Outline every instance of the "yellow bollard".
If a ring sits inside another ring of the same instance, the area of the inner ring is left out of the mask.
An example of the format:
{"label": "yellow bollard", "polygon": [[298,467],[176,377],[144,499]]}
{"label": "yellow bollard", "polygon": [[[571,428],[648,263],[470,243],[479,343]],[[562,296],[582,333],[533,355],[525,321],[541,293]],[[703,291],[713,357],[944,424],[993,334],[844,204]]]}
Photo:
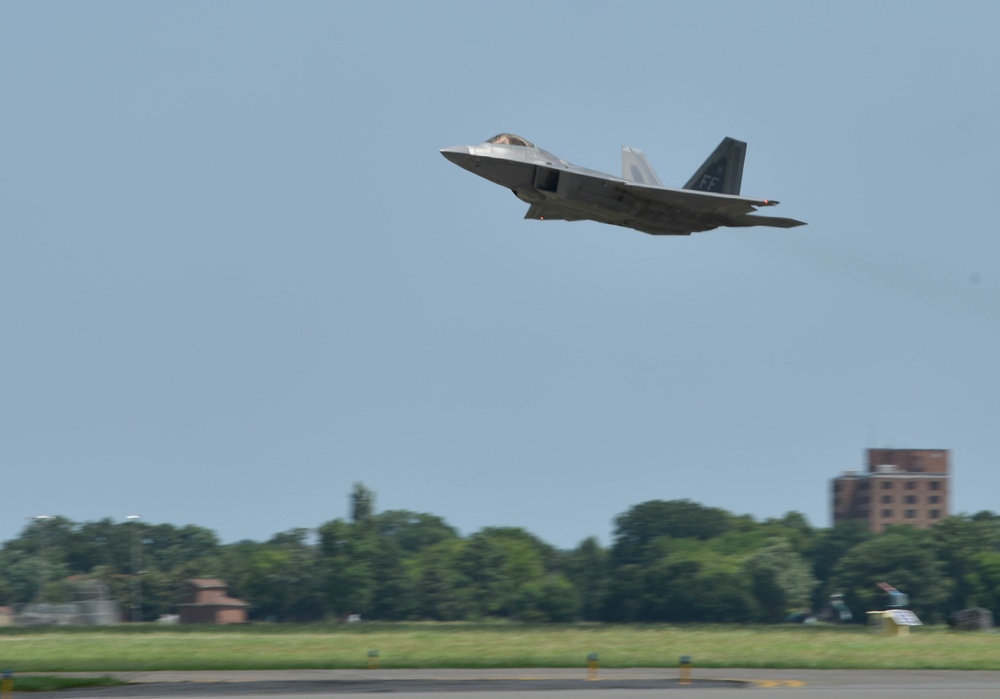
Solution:
{"label": "yellow bollard", "polygon": [[368,670],[374,670],[379,668],[379,651],[373,649],[368,652]]}
{"label": "yellow bollard", "polygon": [[10,699],[13,691],[13,686],[14,682],[13,677],[13,673],[9,670],[3,670],[0,682],[0,695],[2,695],[3,699]]}
{"label": "yellow bollard", "polygon": [[599,655],[595,652],[587,654],[587,665],[588,669],[587,676],[587,680],[590,681],[598,680],[599,662]]}
{"label": "yellow bollard", "polygon": [[680,656],[680,685],[691,685],[691,656]]}

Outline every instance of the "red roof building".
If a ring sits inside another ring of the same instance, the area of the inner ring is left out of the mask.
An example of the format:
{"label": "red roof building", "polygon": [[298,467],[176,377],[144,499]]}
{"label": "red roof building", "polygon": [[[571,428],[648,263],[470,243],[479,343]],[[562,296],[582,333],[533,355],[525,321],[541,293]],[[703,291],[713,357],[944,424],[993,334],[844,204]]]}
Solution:
{"label": "red roof building", "polygon": [[183,624],[222,624],[243,623],[247,622],[247,609],[248,605],[245,601],[228,597],[226,584],[219,579],[192,579],[187,581],[188,588],[184,602],[178,605],[179,622]]}

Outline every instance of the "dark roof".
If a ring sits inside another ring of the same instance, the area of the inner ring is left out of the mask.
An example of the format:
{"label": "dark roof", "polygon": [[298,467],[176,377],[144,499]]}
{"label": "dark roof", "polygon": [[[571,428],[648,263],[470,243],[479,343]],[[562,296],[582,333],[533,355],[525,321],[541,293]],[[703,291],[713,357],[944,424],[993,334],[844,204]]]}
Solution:
{"label": "dark roof", "polygon": [[227,597],[220,597],[220,598],[207,602],[182,603],[176,606],[181,607],[246,607],[250,605],[246,602],[235,598]]}
{"label": "dark roof", "polygon": [[225,588],[227,587],[226,583],[218,579],[190,579],[186,581],[196,587],[204,589],[219,588]]}

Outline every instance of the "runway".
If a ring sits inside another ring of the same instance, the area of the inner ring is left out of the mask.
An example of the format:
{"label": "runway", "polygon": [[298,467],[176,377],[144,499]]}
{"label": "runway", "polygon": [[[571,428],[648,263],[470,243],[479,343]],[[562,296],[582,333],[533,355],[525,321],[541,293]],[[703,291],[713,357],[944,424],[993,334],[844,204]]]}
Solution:
{"label": "runway", "polygon": [[805,699],[855,699],[862,696],[877,699],[923,699],[945,696],[956,699],[994,699],[1000,692],[1000,672],[952,671],[790,670],[694,669],[690,686],[680,684],[677,670],[651,669],[603,669],[595,680],[588,680],[584,670],[560,669],[469,670],[328,670],[110,673],[133,684],[121,687],[42,693],[33,696],[69,699],[104,697],[111,699],[151,699],[181,697],[188,699],[255,699],[263,696],[311,699],[324,699],[360,694],[390,694],[411,699],[428,699],[445,695],[450,699],[562,699],[579,696],[588,699],[648,699],[694,692],[698,699],[733,699],[748,692],[756,699],[793,699],[797,694]]}

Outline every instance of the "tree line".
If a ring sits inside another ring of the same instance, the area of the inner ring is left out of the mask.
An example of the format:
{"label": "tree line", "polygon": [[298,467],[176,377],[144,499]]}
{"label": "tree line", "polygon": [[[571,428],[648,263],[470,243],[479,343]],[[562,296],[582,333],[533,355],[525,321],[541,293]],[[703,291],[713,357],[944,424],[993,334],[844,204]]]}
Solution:
{"label": "tree line", "polygon": [[100,580],[125,609],[148,621],[174,612],[189,578],[220,578],[229,584],[229,595],[248,601],[251,619],[290,622],[342,619],[353,613],[372,620],[474,620],[505,618],[534,622],[780,622],[793,612],[826,608],[831,594],[841,593],[855,620],[864,623],[866,611],[882,608],[885,594],[874,584],[884,580],[910,595],[913,610],[926,622],[941,621],[954,611],[974,606],[1000,609],[1000,516],[990,512],[949,517],[928,530],[899,525],[874,535],[861,522],[847,522],[831,528],[812,528],[799,512],[763,521],[685,500],[653,500],[636,505],[616,518],[613,540],[609,548],[590,537],[571,550],[559,550],[520,527],[488,527],[464,537],[439,516],[402,510],[375,512],[373,492],[356,483],[348,518],[276,534],[269,541],[221,544],[211,529],[106,519],[78,524],[61,517],[32,520],[20,535],[0,546],[0,605],[70,601],[76,580]]}

